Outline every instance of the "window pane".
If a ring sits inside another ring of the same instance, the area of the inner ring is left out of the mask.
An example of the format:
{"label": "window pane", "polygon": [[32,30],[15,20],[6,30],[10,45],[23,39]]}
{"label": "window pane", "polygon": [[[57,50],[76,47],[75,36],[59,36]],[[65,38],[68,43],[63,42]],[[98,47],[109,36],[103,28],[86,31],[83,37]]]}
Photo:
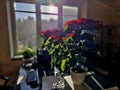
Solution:
{"label": "window pane", "polygon": [[38,0],[41,4],[54,3],[60,3],[61,0]]}
{"label": "window pane", "polygon": [[63,6],[63,15],[72,15],[77,16],[78,14],[78,7],[68,6]]}
{"label": "window pane", "polygon": [[64,23],[71,20],[75,20],[78,19],[78,7],[68,6],[63,6],[63,26],[64,24]]}
{"label": "window pane", "polygon": [[51,13],[58,14],[58,8],[55,6],[49,6],[41,5],[41,12],[44,13],[42,12],[47,13]]}
{"label": "window pane", "polygon": [[79,18],[76,16],[63,16],[63,24],[64,26],[65,22],[72,20],[77,20]]}
{"label": "window pane", "polygon": [[36,22],[36,18],[35,13],[27,13],[18,12],[14,13],[16,14],[16,19],[20,19],[19,18],[22,20],[30,18],[33,18]]}
{"label": "window pane", "polygon": [[47,2],[47,0],[40,0],[38,1],[42,4],[46,4]]}
{"label": "window pane", "polygon": [[34,11],[35,13],[35,5],[34,4],[22,3],[14,3],[14,6],[15,10],[28,11]]}
{"label": "window pane", "polygon": [[57,28],[58,15],[49,15],[43,14],[41,15],[42,23],[42,30],[51,29]]}
{"label": "window pane", "polygon": [[58,3],[62,2],[60,1],[62,0],[51,0],[51,2]]}
{"label": "window pane", "polygon": [[36,48],[36,25],[35,14],[28,13],[24,13],[16,12],[16,23],[17,37],[18,50],[19,50],[26,46],[33,48]]}

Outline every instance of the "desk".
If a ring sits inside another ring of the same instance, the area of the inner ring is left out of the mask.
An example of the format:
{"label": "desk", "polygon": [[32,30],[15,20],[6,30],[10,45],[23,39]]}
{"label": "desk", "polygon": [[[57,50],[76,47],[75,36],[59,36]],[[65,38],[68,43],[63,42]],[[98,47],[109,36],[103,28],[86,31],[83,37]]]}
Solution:
{"label": "desk", "polygon": [[[89,87],[88,87],[86,83],[83,84],[79,86],[77,85],[73,85],[73,83],[70,75],[68,76],[66,76],[64,77],[65,81],[65,89],[63,90],[93,90]],[[47,77],[42,77],[42,90],[51,90],[52,88],[52,83],[56,81],[56,77],[54,76],[49,76]]]}

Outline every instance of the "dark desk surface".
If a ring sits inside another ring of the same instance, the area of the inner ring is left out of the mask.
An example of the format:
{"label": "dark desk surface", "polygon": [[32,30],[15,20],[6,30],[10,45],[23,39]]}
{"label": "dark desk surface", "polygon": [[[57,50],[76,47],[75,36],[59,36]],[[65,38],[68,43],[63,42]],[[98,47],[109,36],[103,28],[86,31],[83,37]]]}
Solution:
{"label": "dark desk surface", "polygon": [[[103,89],[99,87],[96,83],[97,82],[93,82],[95,81],[91,79],[93,78],[89,78],[92,76],[86,78],[85,82],[81,85],[77,86],[79,85],[73,85],[73,83],[70,75],[68,76],[66,76],[64,77],[65,81],[65,86],[64,90],[118,90],[120,89],[116,86],[113,86],[106,88],[103,87]],[[52,88],[53,81],[54,83],[56,81],[56,77],[54,76],[49,76],[47,77],[42,77],[42,90],[51,90]],[[95,73],[96,76],[94,76],[98,83],[102,85],[106,82],[103,83],[101,83],[101,80],[103,82],[104,80],[104,79],[99,77],[98,79],[98,77]]]}
{"label": "dark desk surface", "polygon": [[[91,87],[88,87],[85,83],[79,86],[77,85],[73,85],[73,83],[70,75],[68,76],[66,76],[64,77],[65,81],[65,89],[63,90],[93,90],[91,89],[89,88]],[[56,81],[56,77],[54,76],[49,76],[47,77],[43,77],[42,80],[42,90],[51,90],[52,88],[53,81],[54,83]]]}
{"label": "dark desk surface", "polygon": [[[102,90],[100,89],[99,89],[95,82],[93,82],[92,78],[89,78],[92,76],[87,77],[84,84],[80,85],[81,86],[73,85],[73,83],[70,75],[68,76],[66,76],[64,77],[65,81],[65,89],[63,90]],[[26,84],[26,80],[27,70],[26,70],[22,68],[19,70],[19,76],[17,81],[17,85],[21,86],[20,87],[20,90],[41,90],[40,87],[35,88],[31,88],[30,86]],[[46,77],[42,77],[42,90],[48,90],[52,89],[52,85],[54,81],[55,82],[57,78],[54,76],[50,76]],[[96,74],[93,76],[95,77],[98,82],[99,80],[99,82],[102,86],[106,81],[98,75]],[[113,87],[111,87],[103,90],[119,90],[117,86]],[[38,83],[39,85],[38,71],[37,69],[36,71]]]}

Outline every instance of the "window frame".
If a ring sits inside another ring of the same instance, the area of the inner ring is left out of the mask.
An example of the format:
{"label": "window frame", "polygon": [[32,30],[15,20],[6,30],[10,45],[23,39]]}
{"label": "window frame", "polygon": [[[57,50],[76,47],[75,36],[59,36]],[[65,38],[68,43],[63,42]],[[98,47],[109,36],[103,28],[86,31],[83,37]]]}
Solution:
{"label": "window frame", "polygon": [[[17,14],[15,13],[28,14],[35,14],[35,18],[37,23],[37,16],[36,18],[37,11],[36,13],[36,9],[35,7],[35,11],[31,11],[23,10],[19,10],[15,9],[17,10],[14,9],[14,13]],[[16,50],[17,48],[16,53],[17,54],[19,49],[18,44],[19,46],[18,41],[16,37],[16,44],[17,44],[16,48],[17,46]],[[32,4],[36,6],[37,5],[33,3],[29,3],[19,2],[14,2],[14,3],[27,4]],[[18,33],[16,33],[16,36],[17,36]],[[36,31],[37,33],[37,29],[36,27]],[[16,19],[15,22],[16,24]],[[15,15],[15,17],[16,17],[16,16]],[[17,28],[17,27],[16,26],[16,28]],[[36,41],[37,43],[37,40]],[[36,48],[37,48],[37,47],[36,46]]]}
{"label": "window frame", "polygon": [[[61,18],[68,17],[75,16],[73,17],[77,16],[77,20],[79,17],[78,18],[79,8],[77,8],[78,10],[77,15],[72,15],[68,14],[67,15],[63,13],[63,17]],[[71,7],[76,7],[74,8],[78,7],[73,5],[72,6],[68,5],[63,5],[62,9],[63,8],[64,10],[64,6]],[[73,20],[73,19],[72,18],[72,20]],[[64,23],[64,20],[63,21]],[[64,25],[64,24],[63,23],[63,25]]]}
{"label": "window frame", "polygon": [[[37,1],[39,0],[9,0],[11,1],[7,0],[9,1],[10,9],[11,27],[12,31],[11,29],[11,34],[12,38],[9,39],[13,39],[9,41],[13,44],[10,45],[10,52],[11,56],[10,54],[11,58],[13,58],[14,60],[14,56],[18,55],[17,54],[17,40],[16,36],[17,38],[16,33],[16,26],[15,15],[14,2],[22,3],[26,3],[35,4],[35,6],[36,12],[35,10],[36,16],[36,28],[37,32],[36,30],[37,34],[36,32],[37,38],[36,36],[37,40],[37,48],[39,48],[40,44],[39,40],[40,36],[39,34],[39,30],[41,30],[41,24],[42,26],[41,21],[41,14],[49,14],[53,15],[51,14],[56,15],[58,15],[58,23],[57,21],[58,25],[58,28],[61,29],[63,28],[63,15],[62,17],[63,13],[63,7],[64,5],[69,6],[74,6],[78,7],[78,12],[79,13],[80,8],[78,4],[77,6],[75,5],[70,5],[74,3],[69,4],[71,3],[67,4],[61,1],[58,5],[58,3],[54,3],[54,5],[58,7],[58,14],[50,13],[41,13],[40,6],[40,5],[49,5],[49,3],[43,4],[42,4],[39,2]],[[26,11],[16,10],[19,12],[26,12],[28,11]],[[30,11],[29,11],[27,12],[29,13],[34,13]],[[79,18],[79,14],[78,14],[78,18]],[[11,52],[11,48],[13,49]],[[16,60],[16,56],[15,58]],[[18,56],[17,58],[19,58]]]}
{"label": "window frame", "polygon": [[[58,8],[58,13],[55,13],[53,12],[52,14],[51,12],[43,12],[41,11],[41,17],[42,15],[57,15],[58,16],[58,21],[59,21],[59,9],[58,6],[55,5]],[[40,7],[43,5],[45,5],[45,6],[51,6],[47,4],[41,4]],[[41,24],[41,29],[42,29],[42,24]],[[42,18],[41,18],[41,21],[42,21]],[[57,26],[59,28],[57,23]],[[40,8],[41,9],[41,8]]]}
{"label": "window frame", "polygon": [[[11,22],[11,27],[8,28],[12,30],[8,30],[11,31],[9,33],[9,37],[10,41],[9,39],[10,45],[10,56],[12,60],[21,59],[21,57],[19,57],[17,50],[18,46],[17,48],[17,40],[16,25],[15,12],[18,11],[16,12],[30,13],[35,13],[36,23],[36,32],[38,35],[38,30],[40,30],[40,10],[38,10],[38,7],[40,7],[40,5],[37,1],[29,0],[12,0],[7,2],[10,4],[8,4],[10,9],[10,12],[8,14],[10,13],[10,19],[12,19],[7,21],[10,22]],[[14,2],[21,3],[35,4],[35,12],[29,11],[15,10],[14,6]],[[38,48],[38,44],[37,42],[37,46]],[[36,38],[38,38],[37,36]]]}

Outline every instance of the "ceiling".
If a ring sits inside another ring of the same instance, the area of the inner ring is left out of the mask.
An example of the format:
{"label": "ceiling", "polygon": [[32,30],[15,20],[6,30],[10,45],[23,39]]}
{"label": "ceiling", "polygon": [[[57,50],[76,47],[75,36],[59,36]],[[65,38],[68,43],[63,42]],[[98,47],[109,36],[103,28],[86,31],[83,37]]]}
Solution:
{"label": "ceiling", "polygon": [[110,6],[111,7],[115,8],[116,10],[120,11],[120,0],[98,0]]}

